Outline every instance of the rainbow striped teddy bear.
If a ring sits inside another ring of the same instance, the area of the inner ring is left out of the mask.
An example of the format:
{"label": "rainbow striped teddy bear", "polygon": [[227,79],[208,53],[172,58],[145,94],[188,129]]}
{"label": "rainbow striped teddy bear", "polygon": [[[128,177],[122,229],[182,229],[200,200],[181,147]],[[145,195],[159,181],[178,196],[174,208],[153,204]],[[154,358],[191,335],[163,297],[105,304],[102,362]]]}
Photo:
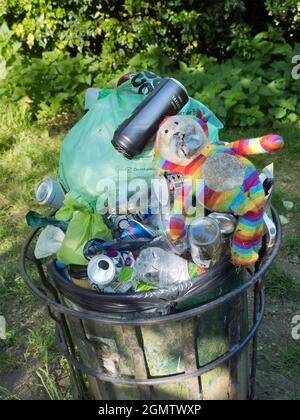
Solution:
{"label": "rainbow striped teddy bear", "polygon": [[156,136],[154,150],[154,162],[160,174],[164,172],[182,174],[186,180],[191,178],[192,182],[184,183],[183,192],[175,200],[169,227],[169,234],[174,241],[186,236],[186,221],[187,211],[191,203],[192,196],[205,207],[213,211],[231,213],[238,216],[238,223],[232,241],[231,251],[232,261],[235,265],[251,265],[257,261],[263,233],[263,216],[265,208],[265,195],[263,187],[259,179],[259,175],[255,167],[245,156],[276,151],[283,147],[283,140],[280,136],[271,134],[257,138],[241,140],[222,145],[210,143],[208,136],[207,120],[198,112],[197,117],[182,115],[167,117],[161,124]]}

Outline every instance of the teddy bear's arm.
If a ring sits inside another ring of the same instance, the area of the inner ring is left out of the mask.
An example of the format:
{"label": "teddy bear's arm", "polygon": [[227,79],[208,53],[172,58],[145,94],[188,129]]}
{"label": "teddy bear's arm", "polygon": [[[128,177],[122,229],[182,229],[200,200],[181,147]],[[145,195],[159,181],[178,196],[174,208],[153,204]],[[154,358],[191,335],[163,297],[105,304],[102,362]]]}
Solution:
{"label": "teddy bear's arm", "polygon": [[256,138],[240,140],[227,144],[225,147],[243,156],[274,152],[282,148],[284,144],[283,138],[281,136],[273,134],[268,135]]}
{"label": "teddy bear's arm", "polygon": [[239,193],[236,196],[233,201],[230,205],[230,210],[234,212],[236,215],[241,216],[249,212],[254,212],[258,211],[261,206],[261,202],[256,202],[256,200],[251,197],[250,197],[244,193],[244,188],[241,188]]}

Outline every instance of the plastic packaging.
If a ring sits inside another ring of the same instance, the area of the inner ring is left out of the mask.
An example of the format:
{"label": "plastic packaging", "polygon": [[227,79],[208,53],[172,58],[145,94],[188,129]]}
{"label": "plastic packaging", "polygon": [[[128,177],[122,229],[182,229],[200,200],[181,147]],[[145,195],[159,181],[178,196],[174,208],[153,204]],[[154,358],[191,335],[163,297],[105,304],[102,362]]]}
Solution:
{"label": "plastic packaging", "polygon": [[78,202],[69,195],[67,195],[64,202],[65,206],[56,213],[56,218],[70,221],[65,237],[60,248],[57,253],[57,258],[65,264],[86,265],[88,262],[83,254],[83,249],[87,241],[95,237],[100,237],[109,241],[112,237],[111,232],[105,223],[102,216],[94,211],[86,204]]}
{"label": "plastic packaging", "polygon": [[34,254],[37,259],[45,258],[55,254],[60,247],[65,235],[63,231],[57,227],[48,225],[40,234],[36,243]]}
{"label": "plastic packaging", "polygon": [[135,275],[137,279],[141,279],[151,285],[155,285],[160,288],[166,287],[186,281],[191,277],[193,277],[189,271],[189,265],[188,261],[176,255],[166,251],[164,249],[156,247],[149,247],[143,250],[142,250],[136,261],[135,268]]}
{"label": "plastic packaging", "polygon": [[63,221],[55,219],[57,218],[42,215],[34,211],[29,211],[26,215],[26,221],[28,225],[29,226],[35,228],[45,227],[50,225],[55,226],[65,231],[67,230],[69,223],[68,221]]}

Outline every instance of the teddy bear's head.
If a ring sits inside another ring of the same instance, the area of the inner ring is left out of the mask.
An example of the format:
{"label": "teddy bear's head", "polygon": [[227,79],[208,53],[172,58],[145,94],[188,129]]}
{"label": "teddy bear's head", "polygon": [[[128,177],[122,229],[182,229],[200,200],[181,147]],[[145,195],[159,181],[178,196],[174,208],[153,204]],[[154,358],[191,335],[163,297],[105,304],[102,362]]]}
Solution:
{"label": "teddy bear's head", "polygon": [[188,116],[178,115],[177,116],[167,117],[162,123],[157,133],[156,140],[156,145],[157,151],[161,157],[173,163],[184,166],[188,164],[201,154],[202,150],[209,144],[209,140],[197,119]]}

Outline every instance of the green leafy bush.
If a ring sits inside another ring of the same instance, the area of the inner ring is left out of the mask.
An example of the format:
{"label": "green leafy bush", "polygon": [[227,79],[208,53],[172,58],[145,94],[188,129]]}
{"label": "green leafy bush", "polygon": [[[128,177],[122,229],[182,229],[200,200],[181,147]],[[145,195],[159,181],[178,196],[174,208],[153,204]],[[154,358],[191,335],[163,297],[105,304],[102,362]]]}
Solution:
{"label": "green leafy bush", "polygon": [[156,49],[150,49],[148,53],[138,55],[131,60],[129,64],[138,69],[145,68],[159,70],[164,74],[171,74],[186,86],[190,94],[210,107],[228,126],[235,127],[239,126],[248,127],[259,125],[272,126],[286,121],[294,123],[299,120],[300,98],[300,82],[293,79],[291,73],[292,69],[291,58],[295,55],[300,53],[300,45],[296,44],[294,49],[285,42],[280,31],[262,32],[254,37],[248,45],[248,58],[243,58],[238,54],[222,63],[217,63],[217,60],[206,56],[199,56],[198,61],[191,67],[181,61],[178,69],[174,68],[174,63],[160,55]]}
{"label": "green leafy bush", "polygon": [[[299,43],[293,48],[286,42],[279,31],[270,30],[259,34],[248,42],[247,57],[241,52],[220,64],[215,58],[199,55],[190,66],[183,62],[174,60],[165,55],[158,47],[150,46],[146,52],[135,55],[125,66],[121,66],[114,72],[108,69],[103,70],[103,63],[97,57],[79,54],[72,56],[66,51],[56,50],[44,52],[41,57],[33,58],[15,55],[14,61],[4,52],[9,64],[5,68],[6,75],[0,82],[0,96],[2,102],[25,100],[33,117],[45,121],[62,115],[67,111],[82,110],[84,92],[88,86],[114,86],[120,75],[133,70],[150,70],[162,75],[174,76],[187,87],[189,94],[209,106],[227,126],[234,127],[270,126],[287,122],[296,123],[299,118],[300,98],[300,80],[294,80],[291,75],[292,68],[291,57],[300,53]],[[11,32],[5,27],[0,30],[0,54],[1,52],[1,37],[11,39]]]}
{"label": "green leafy bush", "polygon": [[50,52],[44,52],[41,58],[23,59],[17,60],[8,70],[8,76],[4,80],[0,81],[0,95],[2,100],[7,102],[20,100],[22,98],[26,100],[33,115],[40,119],[45,119],[59,114],[69,108],[67,104],[72,105],[71,108],[77,109],[82,107],[82,97],[81,92],[92,83],[92,75],[96,72],[99,65],[92,57],[83,57],[80,53],[73,58],[67,53],[57,50]]}
{"label": "green leafy bush", "polygon": [[19,48],[20,50],[21,45],[19,42],[14,40],[14,33],[10,30],[5,22],[0,26],[0,80],[2,80],[6,77],[7,73],[7,67],[11,64],[16,60],[18,53]]}
{"label": "green leafy bush", "polygon": [[298,0],[265,0],[265,7],[269,15],[272,19],[274,24],[286,33],[288,37],[295,37],[299,42],[300,20],[300,4]]}
{"label": "green leafy bush", "polygon": [[74,55],[79,52],[98,55],[101,59],[103,69],[114,68],[126,64],[128,57],[132,57],[137,51],[144,52],[149,45],[160,46],[164,54],[176,59],[182,59],[191,62],[200,54],[212,55],[220,60],[232,56],[236,50],[247,52],[248,43],[254,35],[267,29],[268,23],[274,27],[282,26],[287,40],[300,41],[299,31],[300,25],[299,1],[295,0],[264,0],[250,2],[238,0],[218,0],[202,2],[194,0],[174,0],[156,1],[134,0],[99,1],[93,0],[65,0],[61,2],[54,0],[0,0],[0,22],[5,20],[13,30],[15,39],[21,42],[24,51],[30,55],[40,55],[43,50],[63,49]]}

